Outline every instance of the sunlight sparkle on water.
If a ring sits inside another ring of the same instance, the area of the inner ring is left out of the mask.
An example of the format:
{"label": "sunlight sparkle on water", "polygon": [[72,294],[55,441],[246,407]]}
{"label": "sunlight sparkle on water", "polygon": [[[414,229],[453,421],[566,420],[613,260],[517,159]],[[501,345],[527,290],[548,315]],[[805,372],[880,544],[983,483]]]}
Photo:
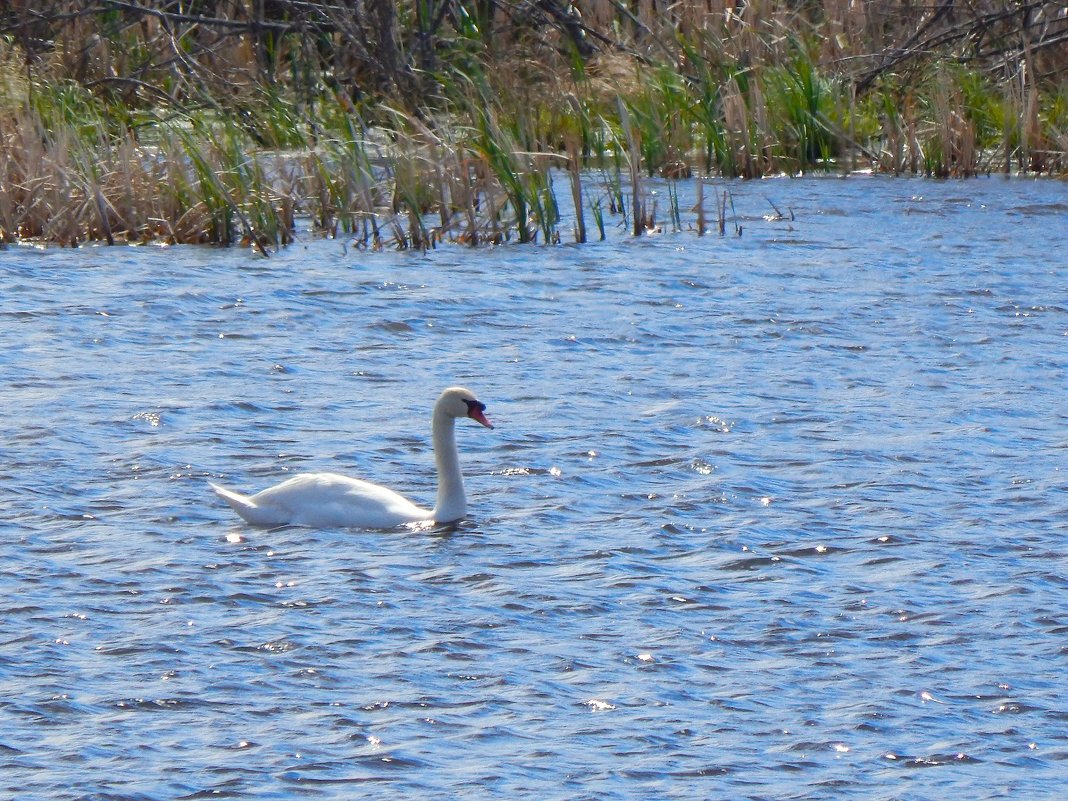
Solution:
{"label": "sunlight sparkle on water", "polygon": [[[1050,799],[1063,797],[1068,730],[1057,659],[1065,637],[1062,607],[1068,360],[1063,258],[1051,243],[1068,241],[1065,183],[1007,179],[946,182],[855,177],[726,182],[745,235],[720,238],[687,231],[635,239],[618,232],[590,246],[437,247],[425,253],[345,251],[338,241],[305,239],[264,259],[237,248],[0,248],[4,285],[0,441],[5,443],[0,585],[0,680],[8,688],[1,740],[11,797],[160,799],[222,796],[352,801],[355,786],[400,801],[488,795],[507,799],[874,798]],[[434,396],[455,383],[475,388],[499,427],[456,426],[468,511],[458,524],[382,531],[246,528],[206,486],[207,479],[254,489],[302,472],[335,471],[385,484],[429,508],[436,490],[428,420]],[[796,218],[767,220],[767,197]],[[692,183],[677,182],[681,207],[692,206]]]}

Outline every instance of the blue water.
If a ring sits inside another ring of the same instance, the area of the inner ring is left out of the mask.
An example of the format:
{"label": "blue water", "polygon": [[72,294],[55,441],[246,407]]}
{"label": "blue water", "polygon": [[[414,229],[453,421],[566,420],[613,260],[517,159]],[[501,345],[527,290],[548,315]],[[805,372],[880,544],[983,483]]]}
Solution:
{"label": "blue water", "polygon": [[[932,799],[1062,799],[1068,787],[1068,187],[1063,182],[987,179],[949,183],[860,177],[731,184],[736,213],[725,238],[670,231],[636,240],[616,229],[600,244],[374,254],[310,237],[266,261],[244,250],[146,247],[0,250],[0,789],[0,795],[21,799]],[[328,469],[374,479],[429,505],[435,488],[427,416],[438,391],[459,382],[477,391],[497,428],[458,427],[470,517],[454,531],[249,530],[206,490],[208,480],[257,491],[296,471]]]}

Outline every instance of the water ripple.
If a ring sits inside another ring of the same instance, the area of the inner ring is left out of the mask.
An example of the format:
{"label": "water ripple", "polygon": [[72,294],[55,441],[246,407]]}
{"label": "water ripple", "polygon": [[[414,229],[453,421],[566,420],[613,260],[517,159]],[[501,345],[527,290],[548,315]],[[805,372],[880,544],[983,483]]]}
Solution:
{"label": "water ripple", "polygon": [[[1065,477],[1068,307],[1050,242],[1066,239],[1063,187],[1055,182],[974,181],[962,184],[854,178],[732,184],[745,235],[723,239],[682,234],[561,248],[440,249],[424,255],[351,253],[336,242],[307,242],[265,262],[242,252],[189,248],[4,251],[3,437],[0,608],[0,777],[11,797],[150,799],[236,797],[343,799],[374,793],[399,798],[942,798],[1059,797],[1068,750],[1068,710],[1063,702]],[[250,531],[208,495],[208,479],[259,489],[298,469],[340,470],[399,487],[428,504],[435,492],[426,419],[431,398],[446,384],[464,382],[480,391],[498,428],[459,427],[471,520],[427,532]],[[765,219],[767,194],[796,215],[789,225]]]}

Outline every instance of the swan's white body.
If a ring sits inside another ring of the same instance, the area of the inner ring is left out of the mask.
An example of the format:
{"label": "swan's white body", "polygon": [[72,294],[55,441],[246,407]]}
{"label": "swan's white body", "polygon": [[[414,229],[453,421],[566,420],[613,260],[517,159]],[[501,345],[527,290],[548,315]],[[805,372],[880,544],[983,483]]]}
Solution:
{"label": "swan's white body", "polygon": [[451,522],[462,518],[466,511],[466,501],[454,433],[454,422],[457,417],[470,417],[485,426],[493,428],[484,413],[485,407],[470,391],[460,387],[453,387],[444,391],[435,404],[432,419],[432,437],[438,476],[437,502],[433,510],[421,508],[392,490],[369,482],[332,473],[301,474],[251,496],[243,495],[211,483],[213,490],[250,524],[265,527],[300,525],[321,528],[344,527],[371,528],[389,528],[409,523],[426,521]]}

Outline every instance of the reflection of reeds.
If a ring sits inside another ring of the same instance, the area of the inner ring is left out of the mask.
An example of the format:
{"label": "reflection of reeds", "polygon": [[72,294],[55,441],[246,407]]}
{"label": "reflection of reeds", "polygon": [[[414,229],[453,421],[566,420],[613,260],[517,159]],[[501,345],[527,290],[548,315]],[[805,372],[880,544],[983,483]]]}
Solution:
{"label": "reflection of reeds", "polygon": [[646,213],[642,188],[640,148],[637,130],[631,125],[630,116],[627,108],[620,100],[620,122],[624,140],[621,144],[625,146],[628,159],[631,194],[631,211],[632,231],[635,236],[640,236],[646,229]]}
{"label": "reflection of reeds", "polygon": [[706,223],[704,204],[704,183],[701,178],[698,178],[696,184],[696,206],[695,204],[696,217],[697,235],[702,237],[705,233]]}

